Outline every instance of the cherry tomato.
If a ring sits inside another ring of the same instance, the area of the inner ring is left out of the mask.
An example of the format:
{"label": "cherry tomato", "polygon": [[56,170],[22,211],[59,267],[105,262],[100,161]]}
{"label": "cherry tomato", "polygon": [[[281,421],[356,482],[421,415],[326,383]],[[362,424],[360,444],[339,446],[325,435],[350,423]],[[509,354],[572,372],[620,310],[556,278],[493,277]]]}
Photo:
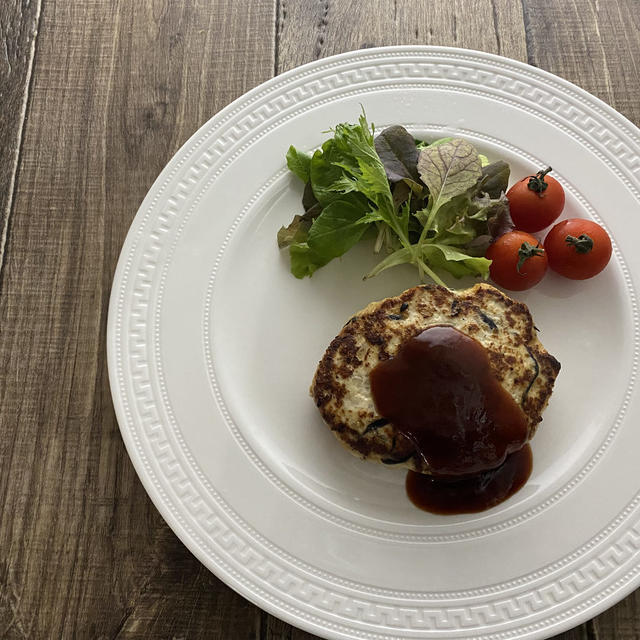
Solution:
{"label": "cherry tomato", "polygon": [[539,231],[551,225],[559,216],[564,208],[565,200],[564,190],[555,178],[546,175],[552,170],[549,166],[546,170],[542,171],[533,176],[528,176],[513,185],[506,194],[509,203],[511,217],[516,228],[530,233]]}
{"label": "cherry tomato", "polygon": [[490,271],[491,280],[506,289],[517,291],[529,289],[540,281],[546,273],[547,267],[547,255],[536,238],[529,234],[521,231],[510,231],[497,238],[489,247],[486,253],[486,258],[492,260]]}
{"label": "cherry tomato", "polygon": [[559,222],[550,230],[545,239],[544,244],[550,268],[567,278],[579,280],[590,278],[601,272],[609,262],[612,252],[611,240],[605,230],[595,222],[586,219],[574,218]]}

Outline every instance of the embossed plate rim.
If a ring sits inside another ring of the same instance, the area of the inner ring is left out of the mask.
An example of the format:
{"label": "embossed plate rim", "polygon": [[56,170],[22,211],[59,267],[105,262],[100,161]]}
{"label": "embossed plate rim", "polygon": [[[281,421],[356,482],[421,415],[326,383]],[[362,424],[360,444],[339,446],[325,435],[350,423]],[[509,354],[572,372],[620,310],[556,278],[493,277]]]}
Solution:
{"label": "embossed plate rim", "polygon": [[[301,77],[324,68],[338,68],[344,61],[370,60],[373,65],[376,56],[395,55],[401,58],[405,54],[419,55],[428,53],[456,56],[462,60],[475,57],[487,62],[493,61],[512,68],[521,69],[534,78],[546,77],[597,105],[601,114],[613,119],[618,126],[630,127],[629,135],[633,135],[637,130],[634,125],[607,106],[574,85],[521,63],[485,53],[439,47],[420,47],[411,46],[374,49],[358,52],[351,52],[315,62],[277,77],[256,88],[230,105],[202,127],[181,149],[156,181],[142,205],[126,241],[116,272],[109,312],[108,337],[109,372],[118,419],[127,448],[145,488],[167,521],[195,555],[209,567],[221,573],[237,590],[260,606],[294,623],[316,633],[322,633],[318,626],[274,604],[231,577],[228,571],[223,571],[222,562],[216,565],[184,528],[167,503],[167,498],[149,476],[143,453],[138,447],[135,431],[126,428],[129,421],[127,399],[119,390],[116,370],[122,363],[116,336],[117,324],[121,317],[124,303],[118,293],[122,294],[120,287],[130,265],[130,252],[143,228],[141,220],[148,214],[163,186],[167,184],[184,161],[202,140],[202,132],[207,129],[215,122],[219,123],[249,105],[254,98],[258,98],[281,86],[286,86],[290,79]],[[373,634],[354,633],[354,635],[344,635],[334,627],[331,637],[374,637]],[[598,606],[592,606],[583,613],[583,620],[598,612]],[[549,630],[537,629],[526,637],[543,637]],[[581,621],[579,615],[570,620],[564,629]],[[598,603],[603,609],[610,605],[606,598]],[[635,581],[627,583],[629,590],[639,581],[637,575]],[[619,597],[624,594],[619,590],[613,593]],[[485,637],[508,637],[494,634]]]}

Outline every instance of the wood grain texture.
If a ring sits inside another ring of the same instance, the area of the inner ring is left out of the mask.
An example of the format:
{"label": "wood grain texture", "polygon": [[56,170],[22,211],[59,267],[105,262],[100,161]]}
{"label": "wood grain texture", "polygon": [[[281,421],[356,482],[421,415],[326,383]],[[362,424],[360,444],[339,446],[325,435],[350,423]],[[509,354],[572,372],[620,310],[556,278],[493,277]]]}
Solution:
{"label": "wood grain texture", "polygon": [[190,134],[225,104],[273,74],[274,3],[257,1],[240,11],[233,0],[176,3],[157,0],[72,2],[44,0],[39,37],[0,297],[2,436],[0,440],[0,638],[254,638],[258,628],[258,611],[202,568],[167,527],[143,491],[124,450],[111,405],[104,350],[107,303],[112,276],[124,236],[142,198],[165,163]]}
{"label": "wood grain texture", "polygon": [[278,42],[277,71],[281,72],[318,58],[355,49],[377,46],[404,44],[432,44],[472,48],[526,61],[527,54],[521,0],[459,0],[431,2],[420,0],[362,0],[356,3],[310,0],[280,0],[278,16]]}
{"label": "wood grain texture", "polygon": [[0,196],[0,270],[3,262],[4,249],[10,217],[26,114],[41,7],[40,1],[15,0],[0,4]]}
{"label": "wood grain texture", "polygon": [[[12,210],[0,283],[0,437],[0,638],[155,638],[234,640],[311,640],[315,637],[259,611],[204,569],[168,529],[142,489],[124,450],[111,405],[104,350],[107,300],[114,268],[126,231],[144,194],[172,154],[208,117],[259,82],[302,63],[351,49],[388,44],[439,44],[479,49],[526,61],[565,77],[604,99],[636,123],[640,124],[640,13],[637,0],[362,0],[354,4],[329,0],[92,0],[88,2],[9,0],[0,4],[0,144],[0,226]],[[556,640],[640,640],[640,591],[589,623],[561,635]]]}
{"label": "wood grain texture", "polygon": [[640,85],[640,3],[636,0],[617,0],[613,1],[595,0],[525,0],[523,3],[527,37],[528,61],[533,64],[573,82],[608,103],[636,124],[640,125],[640,103],[638,92]]}
{"label": "wood grain texture", "polygon": [[597,640],[593,633],[591,625],[585,624],[554,637],[549,640]]}
{"label": "wood grain texture", "polygon": [[262,623],[260,640],[315,640],[319,637],[296,628],[272,616],[264,614],[264,619]]}

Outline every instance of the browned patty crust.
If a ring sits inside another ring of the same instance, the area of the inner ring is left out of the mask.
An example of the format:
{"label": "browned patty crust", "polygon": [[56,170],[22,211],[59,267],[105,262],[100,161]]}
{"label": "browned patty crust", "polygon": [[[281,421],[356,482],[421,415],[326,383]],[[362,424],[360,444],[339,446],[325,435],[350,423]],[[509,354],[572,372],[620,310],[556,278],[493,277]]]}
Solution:
{"label": "browned patty crust", "polygon": [[393,357],[402,343],[436,324],[450,325],[479,341],[487,350],[493,374],[522,408],[529,422],[530,438],[534,434],[552,392],[554,382],[561,364],[546,351],[538,339],[531,315],[526,305],[510,298],[491,285],[482,283],[463,291],[455,292],[436,285],[425,285],[412,288],[396,296],[372,303],[352,317],[330,344],[318,366],[310,392],[324,420],[339,440],[353,453],[365,459],[402,466],[424,473],[430,472],[423,458],[418,454],[412,442],[396,431],[395,427],[376,412],[369,383],[369,373],[379,361]]}

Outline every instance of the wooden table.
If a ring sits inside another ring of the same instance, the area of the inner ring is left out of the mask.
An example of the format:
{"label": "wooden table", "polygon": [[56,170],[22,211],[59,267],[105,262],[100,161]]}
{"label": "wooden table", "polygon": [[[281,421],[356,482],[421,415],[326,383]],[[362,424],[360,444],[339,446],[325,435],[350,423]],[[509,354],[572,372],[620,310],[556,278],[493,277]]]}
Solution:
{"label": "wooden table", "polygon": [[[3,364],[0,376],[0,638],[132,638],[301,640],[313,638],[258,610],[215,578],[181,544],[155,510],[134,473],[120,437],[111,402],[105,358],[105,332],[110,285],[121,245],[141,200],[161,169],[192,132],[230,101],[275,74],[323,56],[373,45],[428,43],[473,48],[523,60],[564,77],[605,100],[636,124],[640,124],[640,2],[634,0],[362,0],[352,3],[321,0],[1,0],[0,9],[0,360]],[[557,638],[592,640],[640,639],[640,590],[600,617]]]}

